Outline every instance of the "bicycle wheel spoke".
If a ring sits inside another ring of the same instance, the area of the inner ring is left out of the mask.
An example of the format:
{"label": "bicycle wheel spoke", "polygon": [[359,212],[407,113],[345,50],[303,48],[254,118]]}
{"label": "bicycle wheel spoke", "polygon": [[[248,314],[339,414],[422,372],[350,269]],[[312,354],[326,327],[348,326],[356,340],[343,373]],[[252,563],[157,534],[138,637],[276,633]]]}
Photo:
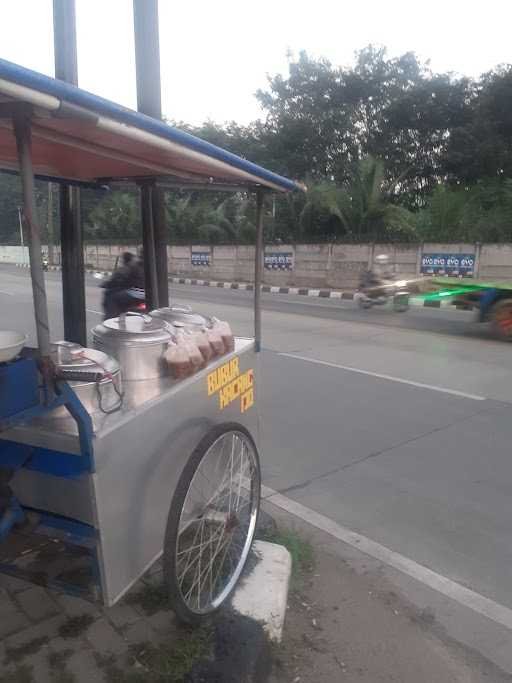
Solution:
{"label": "bicycle wheel spoke", "polygon": [[259,498],[254,487],[259,487],[259,470],[253,445],[242,432],[231,431],[225,433],[214,442],[201,459],[189,483],[178,524],[180,531],[175,552],[175,567],[177,583],[183,600],[189,610],[199,614],[211,611],[220,605],[235,585],[247,558],[254,532]]}

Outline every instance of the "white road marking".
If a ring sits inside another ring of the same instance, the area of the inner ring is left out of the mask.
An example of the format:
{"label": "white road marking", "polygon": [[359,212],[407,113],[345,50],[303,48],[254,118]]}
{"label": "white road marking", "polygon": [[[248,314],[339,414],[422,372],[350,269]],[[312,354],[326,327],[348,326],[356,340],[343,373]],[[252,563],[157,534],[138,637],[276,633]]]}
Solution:
{"label": "white road marking", "polygon": [[278,355],[290,358],[303,361],[335,368],[342,370],[373,377],[420,388],[478,401],[484,401],[488,399],[483,396],[468,393],[456,390],[423,383],[388,375],[370,371],[343,365],[321,360],[284,352],[282,352]]}
{"label": "white road marking", "polygon": [[512,609],[498,603],[388,548],[369,538],[340,525],[331,519],[281,494],[268,487],[262,486],[262,495],[265,500],[290,513],[352,547],[411,577],[441,594],[509,629],[512,630]]}

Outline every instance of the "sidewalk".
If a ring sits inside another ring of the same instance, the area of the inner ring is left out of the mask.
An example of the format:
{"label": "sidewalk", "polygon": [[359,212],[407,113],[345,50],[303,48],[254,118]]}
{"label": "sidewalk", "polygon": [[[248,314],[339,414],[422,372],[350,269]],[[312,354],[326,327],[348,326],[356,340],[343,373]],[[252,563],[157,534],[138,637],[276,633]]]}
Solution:
{"label": "sidewalk", "polygon": [[278,521],[279,526],[294,529],[296,534],[310,542],[313,558],[312,567],[297,578],[290,592],[282,644],[275,652],[276,657],[271,683],[439,683],[504,683],[512,678],[475,652],[463,647],[446,636],[432,611],[418,609],[397,593],[397,589],[389,583],[370,561],[357,567],[343,557],[346,552],[343,545],[305,523],[267,504],[267,509]]}

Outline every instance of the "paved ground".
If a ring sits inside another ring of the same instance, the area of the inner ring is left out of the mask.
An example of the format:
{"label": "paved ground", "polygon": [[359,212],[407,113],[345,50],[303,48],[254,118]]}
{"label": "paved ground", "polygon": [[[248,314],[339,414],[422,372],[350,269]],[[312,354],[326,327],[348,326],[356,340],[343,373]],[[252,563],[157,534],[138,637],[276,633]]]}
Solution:
{"label": "paved ground", "polygon": [[[511,437],[512,367],[510,346],[493,340],[486,328],[471,322],[471,314],[449,310],[415,309],[401,315],[385,310],[357,311],[351,302],[306,300],[287,295],[264,295],[264,320],[263,387],[259,400],[264,430],[263,467],[264,483],[304,509],[320,513],[327,519],[381,545],[389,554],[389,566],[380,558],[379,571],[413,602],[430,611],[447,633],[512,672],[512,592],[510,504],[512,485]],[[198,310],[229,319],[239,334],[251,334],[251,293],[199,287],[175,286],[175,301],[192,303]],[[28,273],[5,267],[0,270],[0,309],[9,326],[33,334]],[[59,273],[49,273],[47,279],[53,338],[61,337]],[[100,292],[91,277],[87,287],[89,327],[101,320]],[[430,587],[428,569],[451,582],[443,596]],[[425,569],[425,573],[397,571],[394,554]],[[465,594],[459,588],[469,588],[473,593]]]}

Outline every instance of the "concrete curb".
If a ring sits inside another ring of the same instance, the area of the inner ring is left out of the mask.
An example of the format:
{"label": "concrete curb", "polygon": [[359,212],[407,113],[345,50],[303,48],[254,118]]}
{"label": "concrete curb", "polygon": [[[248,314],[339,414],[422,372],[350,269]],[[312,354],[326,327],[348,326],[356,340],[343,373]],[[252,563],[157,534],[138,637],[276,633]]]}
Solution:
{"label": "concrete curb", "polygon": [[286,548],[277,544],[256,540],[248,564],[232,599],[230,608],[225,609],[213,620],[212,651],[210,656],[197,662],[186,679],[188,683],[203,683],[207,681],[227,683],[266,683],[272,668],[272,643],[280,643],[287,605],[292,564],[290,554]]}
{"label": "concrete curb", "polygon": [[[262,285],[262,292],[276,294],[285,294],[300,295],[323,298],[344,299],[353,300],[353,292],[343,292],[338,290],[289,287],[283,287],[266,285]],[[251,283],[228,282],[190,278],[169,277],[169,281],[175,284],[181,284],[202,286],[215,287],[234,290],[253,291],[255,286]]]}
{"label": "concrete curb", "polygon": [[[288,294],[319,298],[346,300],[350,301],[354,300],[354,292],[348,291],[299,287],[283,287],[266,285],[262,285],[261,291],[265,293],[278,294]],[[249,291],[254,291],[254,285],[250,283],[229,282],[189,278],[169,277],[169,283],[178,284],[212,287],[234,290]],[[415,302],[413,297],[411,297],[411,305],[422,307],[439,308],[451,305],[450,301],[442,302],[438,300],[434,301],[423,300]],[[61,266],[49,266],[48,271],[61,271]],[[30,264],[15,264],[17,267],[28,268]],[[100,271],[96,270],[85,270],[89,274],[93,274]],[[111,272],[105,272],[105,275],[110,276]]]}

